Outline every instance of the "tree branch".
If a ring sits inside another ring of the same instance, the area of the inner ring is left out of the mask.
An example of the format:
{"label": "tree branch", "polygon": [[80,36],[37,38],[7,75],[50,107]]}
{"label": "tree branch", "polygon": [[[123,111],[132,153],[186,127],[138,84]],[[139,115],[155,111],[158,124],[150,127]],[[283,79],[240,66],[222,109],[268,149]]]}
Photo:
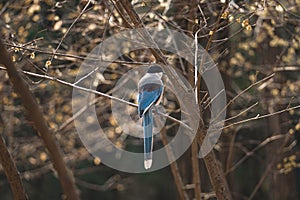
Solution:
{"label": "tree branch", "polygon": [[0,161],[1,163],[9,183],[15,200],[24,200],[28,199],[25,191],[18,171],[14,161],[6,145],[4,138],[0,134]]}
{"label": "tree branch", "polygon": [[[181,200],[187,200],[189,199],[187,194],[185,190],[184,184],[181,176],[180,173],[178,165],[176,161],[172,162],[171,162],[170,166],[174,179],[175,184],[177,188],[177,190]],[[168,147],[167,148],[168,142],[166,134],[166,128],[164,127],[160,132],[161,139],[166,148],[166,152],[169,159],[171,161],[175,160],[174,157],[174,155],[172,151],[173,150]]]}
{"label": "tree branch", "polygon": [[23,104],[27,111],[30,118],[33,122],[35,127],[37,130],[50,154],[51,159],[54,167],[57,172],[58,176],[60,182],[65,195],[67,200],[78,200],[79,196],[77,195],[73,176],[71,172],[67,167],[62,157],[62,153],[58,145],[54,139],[52,134],[48,127],[41,111],[38,105],[27,84],[22,78],[18,72],[15,66],[6,50],[5,46],[3,44],[1,39],[0,41],[0,64],[5,66],[10,80],[16,92],[19,94]]}
{"label": "tree branch", "polygon": [[[61,84],[72,87],[77,89],[95,94],[109,98],[109,99],[135,107],[138,107],[138,105],[134,103],[132,103],[123,99],[118,98],[114,96],[112,96],[106,93],[101,92],[91,89],[79,86],[73,83],[70,83],[66,81],[59,79],[58,78],[46,75],[34,73],[29,71],[24,71],[23,69],[22,73],[35,77],[43,78],[48,80],[55,81]],[[193,129],[183,122],[167,114],[157,111],[155,111],[156,113],[173,121],[177,123],[182,125],[185,128],[191,131]],[[80,113],[75,113],[72,118],[65,122],[62,126],[64,126],[74,120],[79,114]],[[4,67],[1,67],[0,65],[0,70],[8,70]],[[87,109],[88,105],[85,105],[83,109]],[[93,105],[94,103],[90,104]],[[84,111],[79,110],[82,112]]]}
{"label": "tree branch", "polygon": [[[184,106],[181,108],[190,114],[186,116],[191,124],[190,127],[198,127],[198,133],[197,131],[199,145],[201,145],[205,137],[205,133],[204,124],[201,117],[199,115],[198,108],[196,108],[197,104],[195,104],[195,97],[193,93],[188,92],[181,80],[173,69],[172,67],[167,67],[169,64],[166,59],[162,52],[157,48],[149,48],[155,58],[157,62],[163,64],[162,66],[166,74],[180,96],[178,98],[179,101],[182,101],[183,99],[191,101],[186,107],[186,102],[183,104],[179,104]],[[222,168],[217,160],[213,151],[211,151],[204,159],[210,178],[213,188],[216,192],[216,195],[219,200],[228,199],[232,199],[228,187]],[[133,28],[141,28],[145,26],[133,8],[131,4],[128,0],[119,0],[114,2],[112,1],[115,7],[120,13],[122,15],[126,16],[126,15],[130,18]],[[150,34],[144,29],[137,29],[140,35],[144,40],[147,44],[151,44],[157,47]],[[195,119],[199,119],[201,121],[196,121]],[[130,26],[126,28],[131,28]]]}

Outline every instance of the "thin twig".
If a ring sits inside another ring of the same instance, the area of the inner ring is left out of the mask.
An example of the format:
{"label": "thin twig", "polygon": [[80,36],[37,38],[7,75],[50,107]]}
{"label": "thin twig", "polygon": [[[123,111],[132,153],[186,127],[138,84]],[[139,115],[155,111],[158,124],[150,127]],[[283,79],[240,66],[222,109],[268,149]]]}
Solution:
{"label": "thin twig", "polygon": [[296,106],[284,109],[271,113],[263,115],[258,114],[257,116],[243,120],[227,125],[222,128],[224,129],[237,125],[252,121],[265,118],[271,117],[271,116],[279,114],[293,110],[299,109],[300,107],[300,105],[298,105]]}
{"label": "thin twig", "polygon": [[204,110],[208,108],[219,95],[224,92],[225,94],[225,89],[220,90],[213,98],[212,97],[209,103],[204,107]]}
{"label": "thin twig", "polygon": [[73,113],[72,117],[67,120],[59,127],[53,132],[59,132],[69,125],[71,123],[77,118],[91,106],[95,104],[99,101],[100,97],[99,97],[97,98],[96,98],[92,101],[87,104],[89,105],[85,105],[79,110],[74,114]]}
{"label": "thin twig", "polygon": [[230,100],[227,104],[219,113],[215,118],[216,119],[218,119],[221,114],[233,103],[237,100],[236,99],[243,95],[245,93],[253,87],[272,78],[275,76],[275,73],[273,73],[264,78],[254,83],[253,83],[239,93],[238,95],[234,96],[234,98]]}
{"label": "thin twig", "polygon": [[244,114],[250,110],[257,105],[258,105],[258,102],[255,103],[249,107],[244,110],[240,112],[236,115],[226,119],[225,120],[224,122],[226,122],[234,119]]}
{"label": "thin twig", "polygon": [[192,161],[193,177],[194,191],[195,195],[195,199],[197,200],[201,200],[201,183],[199,167],[198,150],[198,144],[196,138],[193,141],[191,149],[192,149]]}
{"label": "thin twig", "polygon": [[247,158],[253,155],[254,155],[254,153],[266,145],[271,142],[282,138],[286,136],[281,134],[280,135],[276,135],[269,137],[262,142],[252,150],[246,153],[246,155],[239,160],[235,165],[230,168],[229,167],[225,173],[225,175],[226,175],[233,171],[240,166],[243,162],[247,160]]}
{"label": "thin twig", "polygon": [[226,164],[225,175],[226,177],[226,172],[228,171],[231,166],[233,156],[234,150],[234,144],[237,133],[237,131],[235,131],[232,136],[230,140],[229,148],[228,153]]}
{"label": "thin twig", "polygon": [[0,16],[2,16],[2,15],[5,11],[9,5],[10,3],[10,1],[7,1],[5,5],[1,8],[0,12]]}
{"label": "thin twig", "polygon": [[25,50],[32,52],[36,52],[45,54],[52,55],[56,56],[73,58],[82,60],[91,61],[99,61],[108,63],[112,63],[136,65],[149,65],[152,63],[146,62],[137,62],[129,61],[111,60],[103,60],[103,59],[96,56],[95,57],[91,56],[85,57],[87,56],[81,56],[70,54],[58,52],[54,52],[41,49],[34,48],[30,48],[26,47],[23,45],[19,45],[15,44],[7,43],[4,42],[4,44],[11,47],[15,47],[20,49]]}
{"label": "thin twig", "polygon": [[[104,93],[94,90],[76,85],[60,79],[46,75],[39,74],[23,70],[22,72],[25,74],[36,77],[43,78],[48,80],[55,81],[61,84],[68,86],[84,91],[102,96],[109,98],[112,100],[129,105],[134,107],[138,107],[138,105],[122,99],[112,96],[108,94]],[[157,111],[158,114],[163,116],[177,123],[182,125],[185,128],[191,131],[192,131],[192,128],[183,122],[167,114]],[[73,118],[69,120],[60,127],[59,130],[63,129],[64,127],[72,121],[74,120],[74,116]],[[80,112],[82,112],[88,107],[84,106],[85,107],[81,109]],[[6,68],[0,66],[0,70],[6,70]],[[77,113],[75,117],[76,118],[78,113]],[[93,102],[91,105],[94,104]]]}
{"label": "thin twig", "polygon": [[280,147],[279,147],[277,152],[275,152],[275,156],[274,154],[266,169],[261,177],[259,181],[252,192],[248,200],[252,200],[257,192],[270,172],[272,168],[278,159],[279,157],[278,155],[280,154],[284,147],[286,145],[290,138],[290,134],[285,134],[284,140]]}
{"label": "thin twig", "polygon": [[[66,37],[67,36],[71,29],[74,25],[84,13],[88,7],[91,2],[91,0],[89,0],[85,6],[80,13],[72,23],[65,33],[64,34],[59,43],[54,51],[54,53],[56,53],[60,47],[63,41]],[[53,54],[50,60],[51,61],[53,60],[54,56],[54,54]]]}
{"label": "thin twig", "polygon": [[194,38],[195,47],[194,60],[194,91],[197,104],[198,102],[198,34],[201,29],[200,29],[195,33]]}
{"label": "thin twig", "polygon": [[164,126],[160,133],[161,139],[165,147],[167,155],[168,158],[171,163],[170,165],[172,173],[174,178],[175,184],[181,200],[187,200],[189,199],[187,194],[184,188],[184,184],[180,174],[179,168],[177,162],[173,160],[175,160],[174,155],[172,151],[168,146],[168,142],[166,134],[166,129]]}

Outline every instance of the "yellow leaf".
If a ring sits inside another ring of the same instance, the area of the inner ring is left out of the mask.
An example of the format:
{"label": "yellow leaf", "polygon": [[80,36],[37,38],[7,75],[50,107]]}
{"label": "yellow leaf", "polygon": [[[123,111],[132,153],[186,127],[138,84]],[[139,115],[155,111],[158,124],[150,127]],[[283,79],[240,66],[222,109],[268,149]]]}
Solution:
{"label": "yellow leaf", "polygon": [[32,18],[33,21],[36,22],[40,19],[40,16],[38,15],[34,15]]}
{"label": "yellow leaf", "polygon": [[35,57],[35,53],[33,51],[30,55],[30,59],[34,59]]}
{"label": "yellow leaf", "polygon": [[243,20],[242,25],[242,27],[247,27],[249,25],[249,21],[250,20],[247,19]]}
{"label": "yellow leaf", "polygon": [[55,117],[56,122],[60,123],[61,122],[63,121],[63,115],[61,113],[57,113]]}
{"label": "yellow leaf", "polygon": [[277,169],[281,169],[282,167],[281,163],[278,163],[277,165]]}
{"label": "yellow leaf", "polygon": [[229,13],[229,11],[225,11],[221,16],[221,19],[226,19],[228,17]]}
{"label": "yellow leaf", "polygon": [[295,129],[296,130],[298,130],[296,131],[300,130],[300,122],[296,124]]}
{"label": "yellow leaf", "polygon": [[51,61],[49,59],[47,62],[46,60],[45,67],[47,68],[51,65]]}
{"label": "yellow leaf", "polygon": [[41,152],[39,157],[40,157],[41,162],[42,161],[46,161],[47,159],[47,154],[45,152]]}
{"label": "yellow leaf", "polygon": [[62,24],[62,20],[58,21],[54,24],[53,30],[54,29],[55,30],[59,30],[61,28]]}
{"label": "yellow leaf", "polygon": [[33,157],[31,157],[28,159],[30,163],[34,165],[37,164],[37,160]]}
{"label": "yellow leaf", "polygon": [[289,129],[289,134],[292,135],[294,134],[294,130],[293,129]]}
{"label": "yellow leaf", "polygon": [[277,5],[275,8],[275,10],[279,12],[283,12],[284,11],[282,6],[281,5]]}
{"label": "yellow leaf", "polygon": [[247,25],[246,28],[246,30],[251,31],[252,30],[252,26],[251,25]]}
{"label": "yellow leaf", "polygon": [[271,94],[274,96],[278,96],[279,92],[279,90],[275,88],[276,89],[272,89],[271,92]]}
{"label": "yellow leaf", "polygon": [[32,16],[34,12],[36,12],[40,11],[41,8],[39,4],[32,4],[34,5],[30,6],[27,12],[28,15],[31,16]]}
{"label": "yellow leaf", "polygon": [[95,165],[99,165],[101,163],[101,159],[99,157],[95,157],[93,161]]}
{"label": "yellow leaf", "polygon": [[16,58],[13,54],[12,59],[13,60],[11,61],[16,62]]}
{"label": "yellow leaf", "polygon": [[290,161],[295,161],[296,159],[296,155],[291,155],[289,158]]}

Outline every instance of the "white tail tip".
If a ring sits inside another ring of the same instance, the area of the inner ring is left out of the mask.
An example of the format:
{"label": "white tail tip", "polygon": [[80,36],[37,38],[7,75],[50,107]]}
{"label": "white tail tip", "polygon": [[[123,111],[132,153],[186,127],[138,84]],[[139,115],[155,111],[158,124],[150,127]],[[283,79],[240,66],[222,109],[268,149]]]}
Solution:
{"label": "white tail tip", "polygon": [[146,170],[149,169],[152,165],[152,159],[147,159],[149,160],[144,160],[144,166]]}

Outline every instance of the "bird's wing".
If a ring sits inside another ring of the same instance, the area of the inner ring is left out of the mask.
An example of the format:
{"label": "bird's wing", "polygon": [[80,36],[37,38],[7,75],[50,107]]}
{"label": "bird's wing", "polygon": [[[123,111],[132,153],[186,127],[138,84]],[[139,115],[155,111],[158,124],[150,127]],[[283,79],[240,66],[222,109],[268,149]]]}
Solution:
{"label": "bird's wing", "polygon": [[163,88],[161,85],[157,84],[146,84],[139,89],[138,106],[138,110],[140,117],[154,104],[158,101],[162,93],[163,89]]}

